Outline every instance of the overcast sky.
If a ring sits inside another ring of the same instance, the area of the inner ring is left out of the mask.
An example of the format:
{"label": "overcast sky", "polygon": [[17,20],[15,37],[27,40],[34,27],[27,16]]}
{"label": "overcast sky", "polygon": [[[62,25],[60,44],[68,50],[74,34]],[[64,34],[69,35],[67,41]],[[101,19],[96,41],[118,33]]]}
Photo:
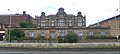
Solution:
{"label": "overcast sky", "polygon": [[[99,21],[101,21],[114,16],[119,14],[119,12],[115,10],[119,9],[119,0],[0,0],[0,14],[10,14],[10,13],[7,9],[13,10],[12,11],[13,14],[18,13],[22,14],[23,11],[25,11],[33,17],[35,17],[35,15],[40,16],[41,14],[41,12],[45,12],[47,14],[45,15],[56,14],[58,12],[58,8],[62,7],[64,8],[66,13],[68,14],[72,14],[77,15],[78,12],[81,11],[83,15],[86,15],[87,25],[87,26],[91,24],[93,24]],[[116,15],[115,13],[116,11]]]}

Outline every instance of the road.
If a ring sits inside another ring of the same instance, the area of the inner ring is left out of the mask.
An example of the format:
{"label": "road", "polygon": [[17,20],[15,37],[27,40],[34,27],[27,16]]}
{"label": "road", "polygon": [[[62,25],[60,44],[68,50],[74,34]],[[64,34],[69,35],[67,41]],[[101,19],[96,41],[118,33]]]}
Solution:
{"label": "road", "polygon": [[120,50],[118,49],[72,49],[74,50],[70,49],[71,50],[67,49],[62,49],[64,50],[58,49],[53,50],[55,49],[53,49],[49,50],[51,49],[46,50],[48,49],[40,50],[42,49],[27,49],[21,48],[23,49],[19,48],[21,49],[17,48],[0,48],[0,54],[120,54]]}

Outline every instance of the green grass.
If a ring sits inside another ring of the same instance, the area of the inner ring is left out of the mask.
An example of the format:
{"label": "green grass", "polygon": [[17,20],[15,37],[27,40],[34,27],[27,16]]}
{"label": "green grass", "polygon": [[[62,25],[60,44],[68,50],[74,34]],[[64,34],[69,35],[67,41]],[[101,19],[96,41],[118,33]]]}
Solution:
{"label": "green grass", "polygon": [[38,44],[40,45],[30,44],[0,44],[0,47],[10,47],[23,48],[120,48],[120,44],[116,44],[108,45],[90,45],[86,46],[82,45],[59,45],[55,46],[51,45],[42,45]]}

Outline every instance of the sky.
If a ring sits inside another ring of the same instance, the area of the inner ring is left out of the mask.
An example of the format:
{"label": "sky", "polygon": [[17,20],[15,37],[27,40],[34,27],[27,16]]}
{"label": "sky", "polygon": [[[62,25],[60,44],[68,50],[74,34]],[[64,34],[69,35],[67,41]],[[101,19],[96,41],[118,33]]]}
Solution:
{"label": "sky", "polygon": [[91,24],[97,23],[98,22],[112,17],[116,15],[120,14],[120,12],[115,10],[118,10],[116,9],[120,10],[119,4],[120,6],[120,1],[118,0],[0,0],[0,15],[3,14],[10,14],[10,11],[8,11],[9,8],[12,12],[12,14],[16,14],[17,13],[22,14],[23,11],[26,11],[26,13],[31,15],[33,17],[42,15],[41,14],[41,12],[45,12],[47,16],[48,15],[55,14],[59,11],[57,10],[62,7],[67,14],[70,14],[77,15],[77,14],[79,11],[82,12],[83,17],[85,14],[86,16],[86,23],[88,27]]}

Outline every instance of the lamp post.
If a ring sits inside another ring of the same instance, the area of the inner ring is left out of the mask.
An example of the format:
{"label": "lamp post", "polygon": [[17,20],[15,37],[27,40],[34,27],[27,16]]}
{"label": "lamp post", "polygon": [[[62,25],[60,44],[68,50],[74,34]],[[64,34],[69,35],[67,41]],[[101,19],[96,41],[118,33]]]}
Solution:
{"label": "lamp post", "polygon": [[9,8],[8,11],[10,11],[10,20],[9,24],[10,22],[9,27],[9,40],[8,38],[9,42],[11,42],[11,41],[10,37],[11,39],[10,32],[11,28],[11,24],[12,12]]}
{"label": "lamp post", "polygon": [[115,10],[115,16],[116,24],[115,22],[116,28],[116,43],[119,35],[119,21],[120,19],[118,18],[117,17],[116,11],[117,13],[118,10],[119,9]]}

